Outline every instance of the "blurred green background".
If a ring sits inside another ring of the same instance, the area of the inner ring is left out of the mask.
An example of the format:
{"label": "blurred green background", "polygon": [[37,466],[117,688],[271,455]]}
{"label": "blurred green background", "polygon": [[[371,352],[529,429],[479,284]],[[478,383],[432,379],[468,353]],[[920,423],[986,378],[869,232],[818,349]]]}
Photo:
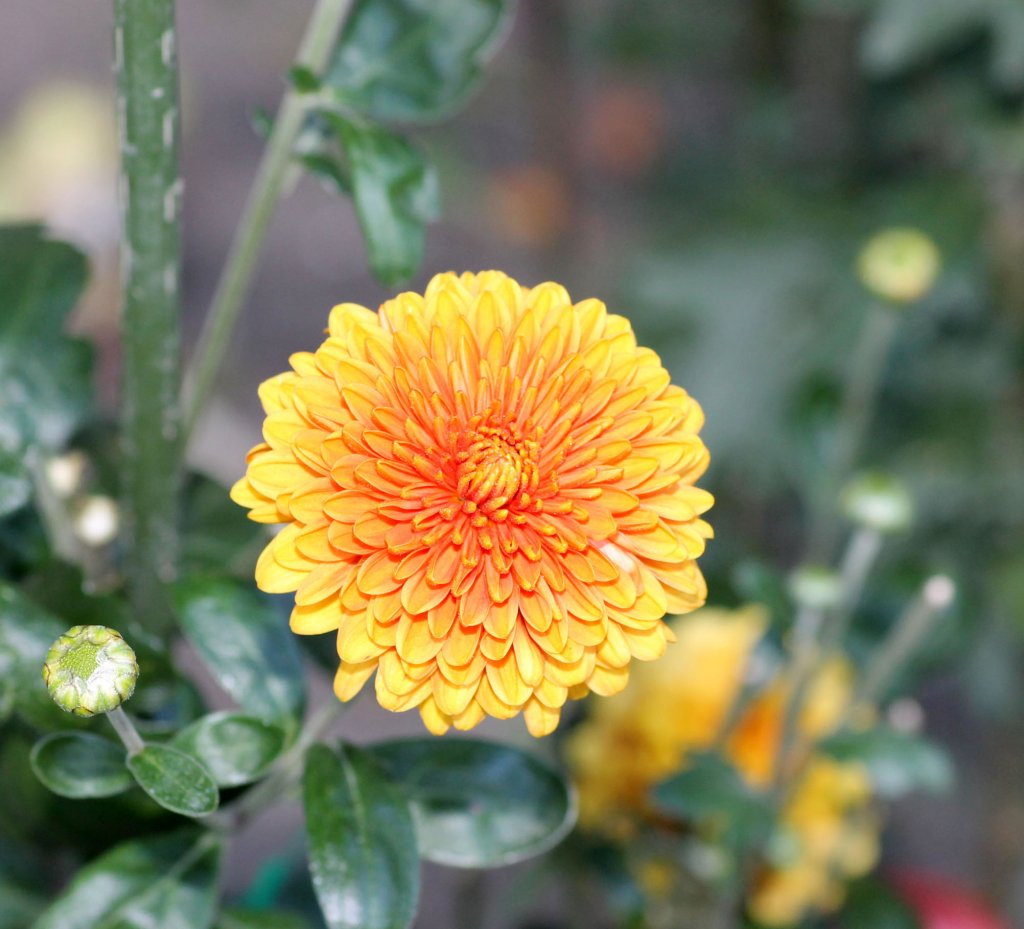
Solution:
{"label": "blurred green background", "polygon": [[[1005,0],[526,0],[481,92],[456,122],[415,133],[440,168],[444,219],[431,230],[419,285],[437,271],[499,267],[527,284],[555,278],[579,298],[595,294],[632,319],[639,335],[706,408],[716,539],[705,560],[713,603],[769,599],[802,553],[803,499],[828,434],[846,361],[869,299],[855,279],[855,255],[867,236],[886,225],[917,226],[935,239],[944,254],[940,284],[900,324],[865,458],[904,477],[914,491],[919,514],[913,533],[889,550],[857,632],[866,643],[879,634],[927,571],[946,570],[961,588],[955,615],[934,639],[913,683],[930,733],[950,748],[960,767],[959,787],[948,797],[906,800],[892,811],[885,863],[939,870],[976,886],[1018,925],[1024,925],[1024,247],[1024,2]],[[6,0],[0,8],[0,219],[46,217],[56,232],[85,247],[94,262],[94,281],[75,324],[101,346],[102,393],[111,407],[116,393],[116,155],[109,77],[110,15],[106,5],[65,0]],[[184,101],[186,338],[195,338],[262,146],[250,117],[275,105],[310,4],[297,0],[181,0]],[[376,305],[389,294],[369,276],[362,242],[351,208],[304,178],[280,210],[220,387],[192,451],[196,465],[226,481],[236,478],[259,427],[256,384],[283,368],[287,354],[319,343],[328,307],[344,300]],[[447,925],[455,886],[448,875],[432,883],[421,925]],[[393,718],[363,701],[358,718],[367,733],[419,729],[413,720]]]}

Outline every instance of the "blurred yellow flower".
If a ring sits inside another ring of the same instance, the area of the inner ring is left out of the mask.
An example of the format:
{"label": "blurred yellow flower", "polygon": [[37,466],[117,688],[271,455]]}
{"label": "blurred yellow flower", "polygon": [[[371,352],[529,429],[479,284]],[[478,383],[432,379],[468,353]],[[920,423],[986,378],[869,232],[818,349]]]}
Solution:
{"label": "blurred yellow flower", "polygon": [[932,239],[919,230],[911,228],[894,228],[882,231],[871,238],[860,253],[857,266],[860,279],[864,287],[881,299],[896,304],[907,304],[919,300],[929,292],[937,279],[941,264],[939,251]]}
{"label": "blurred yellow flower", "polygon": [[118,155],[115,121],[108,94],[100,88],[81,83],[55,82],[42,85],[27,96],[0,138],[0,218],[6,221],[36,221],[43,219],[58,232],[94,246],[114,246],[120,230],[116,193]]}
{"label": "blurred yellow flower", "polygon": [[292,355],[292,370],[262,384],[265,442],[251,451],[247,473],[231,493],[256,521],[288,524],[265,550],[256,569],[257,582],[265,592],[297,592],[291,627],[301,635],[336,631],[340,665],[334,685],[339,699],[349,700],[374,673],[379,703],[396,712],[417,707],[431,732],[472,728],[487,715],[505,719],[523,712],[531,734],[544,735],[555,727],[566,698],[622,691],[633,659],[657,659],[672,636],[662,617],[701,606],[707,592],[696,562],[712,530],[699,516],[712,505],[710,495],[694,486],[709,458],[698,434],[703,418],[699,406],[671,380],[653,350],[638,347],[628,322],[594,299],[575,303],[557,283],[526,289],[500,272],[435,276],[423,295],[405,292],[375,312],[350,303],[333,308],[327,339],[316,352]]}
{"label": "blurred yellow flower", "polygon": [[[629,689],[614,701],[600,702],[569,739],[568,753],[580,794],[581,825],[625,839],[643,823],[652,821],[646,796],[652,785],[684,767],[688,754],[712,748],[742,691],[744,674],[768,620],[761,608],[749,607],[734,611],[705,608],[675,624],[676,639],[658,664],[637,669]],[[753,915],[767,925],[789,925],[810,911],[827,911],[841,901],[843,882],[870,869],[877,857],[877,823],[871,810],[868,777],[859,764],[840,764],[817,755],[809,760],[782,813],[782,828],[793,838],[793,859],[764,866],[748,904]],[[779,676],[756,695],[740,714],[725,751],[752,788],[767,788],[773,781],[789,682]],[[811,682],[797,730],[804,744],[831,732],[840,721],[851,695],[851,672],[847,663],[837,660],[824,664]]]}

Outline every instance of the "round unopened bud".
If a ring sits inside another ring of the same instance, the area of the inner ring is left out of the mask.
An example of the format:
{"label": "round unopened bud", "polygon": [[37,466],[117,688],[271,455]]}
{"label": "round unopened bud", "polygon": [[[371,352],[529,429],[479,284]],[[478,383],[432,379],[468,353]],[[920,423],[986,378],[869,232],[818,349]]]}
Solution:
{"label": "round unopened bud", "polygon": [[82,451],[72,451],[65,454],[53,457],[46,462],[45,471],[48,482],[55,493],[60,497],[66,499],[71,497],[78,491],[82,484],[88,464],[88,459]]}
{"label": "round unopened bud", "polygon": [[120,521],[118,504],[112,498],[102,495],[90,495],[81,502],[73,517],[73,528],[75,533],[82,542],[91,547],[99,548],[108,544],[116,538],[119,531]]}
{"label": "round unopened bud", "polygon": [[117,631],[98,625],[74,626],[55,641],[47,654],[43,668],[43,677],[52,700],[63,710],[84,717],[108,713],[132,696],[138,675],[138,664],[133,650]]}
{"label": "round unopened bud", "polygon": [[841,496],[841,505],[844,513],[854,523],[882,533],[895,533],[908,529],[913,517],[913,503],[909,493],[903,483],[891,475],[880,472],[872,472],[855,477],[843,490]]}
{"label": "round unopened bud", "polygon": [[893,228],[882,231],[871,238],[861,251],[857,265],[858,272],[862,285],[877,297],[892,304],[905,305],[915,302],[925,296],[933,287],[941,266],[940,254],[933,240],[919,230],[908,228]]}
{"label": "round unopened bud", "polygon": [[815,610],[827,610],[836,607],[842,599],[843,587],[841,579],[837,572],[829,568],[815,565],[805,565],[793,571],[788,578],[788,588],[791,596],[798,606]]}

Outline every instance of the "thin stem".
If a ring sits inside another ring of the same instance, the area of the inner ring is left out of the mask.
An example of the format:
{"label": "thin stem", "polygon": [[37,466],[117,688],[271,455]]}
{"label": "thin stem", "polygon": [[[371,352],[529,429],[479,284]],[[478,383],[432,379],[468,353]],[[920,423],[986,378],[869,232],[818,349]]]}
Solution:
{"label": "thin stem", "polygon": [[898,322],[897,312],[886,306],[872,305],[869,311],[850,360],[837,421],[837,430],[833,455],[821,492],[821,497],[810,536],[808,562],[827,562],[836,538],[835,501],[841,486],[851,473],[863,448],[881,385],[886,362]]}
{"label": "thin stem", "polygon": [[146,744],[121,706],[107,713],[106,717],[117,733],[130,756],[134,756],[144,749]]}
{"label": "thin stem", "polygon": [[882,534],[873,528],[861,527],[856,529],[850,539],[840,565],[840,575],[841,593],[839,603],[823,632],[823,644],[826,652],[840,645],[848,629],[850,620],[863,592],[868,576],[874,565],[884,541]]}
{"label": "thin stem", "polygon": [[918,649],[942,612],[950,605],[955,594],[953,583],[948,577],[938,575],[929,579],[924,585],[920,593],[899,618],[868,664],[868,671],[857,690],[845,718],[850,719],[861,708],[871,706],[883,697],[896,676]]}
{"label": "thin stem", "polygon": [[[289,88],[282,99],[269,140],[252,186],[224,268],[202,330],[187,380],[188,394],[185,436],[190,436],[210,395],[251,282],[252,276],[291,163],[294,146],[307,112],[307,98],[294,88]],[[310,18],[295,64],[318,75],[325,69],[353,0],[319,0]]]}
{"label": "thin stem", "polygon": [[821,652],[821,641],[826,620],[826,614],[821,609],[802,607],[798,613],[793,632],[791,649],[792,655],[787,676],[790,688],[787,695],[773,773],[774,789],[778,792],[784,783],[788,761],[799,739],[800,721],[818,656]]}
{"label": "thin stem", "polygon": [[236,831],[241,828],[255,815],[279,799],[294,784],[301,772],[306,751],[325,734],[341,716],[349,705],[330,698],[309,720],[290,749],[281,756],[270,774],[231,804],[205,819],[205,824],[227,831]]}
{"label": "thin stem", "polygon": [[165,585],[175,578],[178,552],[178,497],[180,480],[179,357],[180,210],[182,191],[178,151],[178,82],[174,0],[115,0],[115,62],[121,158],[120,188],[123,229],[121,252],[123,369],[122,396],[122,447],[125,556],[130,600],[137,615],[158,629],[171,623]]}

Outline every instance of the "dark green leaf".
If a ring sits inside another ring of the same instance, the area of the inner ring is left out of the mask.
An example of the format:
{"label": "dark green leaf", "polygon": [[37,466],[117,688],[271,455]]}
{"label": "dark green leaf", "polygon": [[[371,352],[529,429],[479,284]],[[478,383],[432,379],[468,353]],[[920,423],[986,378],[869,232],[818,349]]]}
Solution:
{"label": "dark green leaf", "polygon": [[216,923],[216,929],[310,929],[310,924],[302,917],[294,913],[280,910],[253,910],[236,907],[224,909]]}
{"label": "dark green leaf", "polygon": [[378,127],[357,124],[335,113],[323,113],[324,122],[338,138],[346,156],[357,215],[365,239],[373,272],[384,284],[395,285],[412,276],[422,262],[426,223],[435,219],[439,211],[439,198],[436,174],[417,149],[402,137]]}
{"label": "dark green leaf", "polygon": [[44,658],[51,644],[71,624],[66,624],[42,609],[13,586],[0,582],[0,669],[6,679],[13,682],[15,711],[40,728],[80,727],[77,720],[57,708],[48,695],[41,673]]}
{"label": "dark green leaf", "polygon": [[125,750],[119,743],[92,733],[84,732],[66,732],[48,735],[34,745],[31,756],[32,768],[39,780],[54,793],[72,799],[106,797],[121,793],[135,783],[125,765]]}
{"label": "dark green leaf", "polygon": [[200,577],[185,580],[176,586],[175,600],[182,629],[216,680],[244,710],[264,718],[277,719],[301,714],[305,696],[305,676],[297,645],[271,600],[241,584],[224,578]]}
{"label": "dark green leaf", "polygon": [[867,768],[875,792],[883,798],[897,798],[918,789],[942,793],[952,786],[955,777],[951,762],[944,750],[934,743],[920,736],[880,726],[862,731],[843,731],[828,738],[819,746],[822,751],[841,762],[859,762]]}
{"label": "dark green leaf", "polygon": [[410,739],[376,744],[370,749],[411,802],[421,854],[426,859],[453,866],[476,868],[506,865],[542,853],[560,841],[574,825],[576,809],[573,793],[565,779],[555,770],[529,754],[507,746],[467,739]]}
{"label": "dark green leaf", "polygon": [[5,296],[0,319],[0,421],[27,423],[17,413],[18,408],[33,410],[26,434],[21,437],[23,446],[34,440],[53,448],[63,443],[88,406],[91,390],[90,378],[91,352],[86,344],[62,336],[64,321],[86,285],[87,267],[84,255],[72,246],[46,238],[42,227],[35,225],[0,226],[0,292]]}
{"label": "dark green leaf", "polygon": [[266,543],[259,526],[247,518],[243,509],[231,501],[228,490],[217,482],[201,474],[189,474],[184,493],[183,547],[182,558],[187,569],[193,571],[223,571],[236,568],[250,577],[261,543]]}
{"label": "dark green leaf", "polygon": [[303,789],[311,873],[317,898],[329,929],[406,929],[415,915],[419,889],[419,868],[415,830],[409,808],[401,792],[390,782],[370,754],[350,746],[341,746],[337,751],[318,743],[307,752]]}
{"label": "dark green leaf", "polygon": [[165,745],[152,743],[128,758],[126,764],[136,781],[151,798],[161,806],[171,811],[185,816],[200,817],[211,813],[218,807],[219,797],[217,786],[210,774],[195,758],[183,752]]}
{"label": "dark green leaf", "polygon": [[908,905],[889,888],[876,879],[866,878],[849,885],[846,900],[838,918],[839,924],[845,929],[920,929],[920,924]]}
{"label": "dark green leaf", "polygon": [[278,726],[258,718],[237,713],[221,712],[204,716],[180,732],[171,742],[174,747],[197,758],[221,787],[232,787],[248,783],[259,778],[284,748],[286,741],[285,732]]}
{"label": "dark green leaf", "polygon": [[665,813],[683,820],[700,822],[710,819],[721,823],[728,833],[744,844],[766,837],[772,827],[773,813],[769,797],[752,791],[737,771],[725,760],[714,754],[700,754],[692,756],[686,769],[656,785],[652,794],[655,804]]}
{"label": "dark green leaf", "polygon": [[407,121],[439,118],[463,103],[479,82],[483,66],[497,48],[513,5],[509,0],[358,0],[335,52],[326,80],[346,105],[377,119]]}
{"label": "dark green leaf", "polygon": [[114,848],[79,871],[67,889],[43,914],[32,929],[198,929],[208,929],[213,923],[216,900],[216,886],[221,850],[220,842],[211,834],[187,830],[173,834],[127,842]]}
{"label": "dark green leaf", "polygon": [[46,902],[45,898],[21,887],[0,873],[0,929],[23,929],[31,924],[34,919],[43,909]]}

